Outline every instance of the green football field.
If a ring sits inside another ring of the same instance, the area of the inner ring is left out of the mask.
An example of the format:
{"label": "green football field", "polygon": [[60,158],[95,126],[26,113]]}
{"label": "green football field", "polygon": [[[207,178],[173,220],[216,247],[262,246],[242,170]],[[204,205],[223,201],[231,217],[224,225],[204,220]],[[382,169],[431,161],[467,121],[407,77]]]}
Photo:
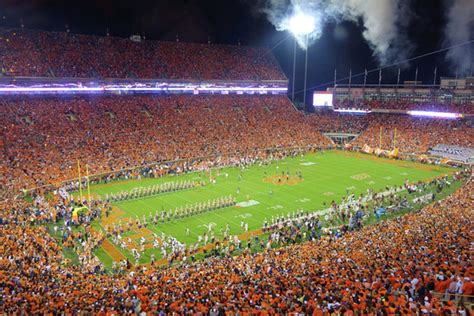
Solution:
{"label": "green football field", "polygon": [[[123,238],[131,238],[138,245],[139,238],[143,236],[146,240],[147,249],[139,262],[147,263],[152,253],[160,259],[160,251],[151,247],[153,234],[160,236],[162,232],[171,235],[187,245],[196,243],[199,236],[208,231],[209,223],[217,239],[221,239],[221,230],[228,224],[230,228],[230,235],[241,235],[245,233],[240,222],[248,223],[249,232],[255,231],[261,228],[265,219],[270,222],[272,217],[302,209],[310,211],[322,211],[334,199],[338,204],[347,193],[366,194],[368,187],[378,192],[387,186],[402,185],[407,179],[411,182],[421,180],[426,180],[450,173],[453,169],[404,161],[389,160],[361,154],[338,151],[326,151],[278,161],[266,166],[254,165],[245,169],[227,168],[212,171],[212,176],[216,178],[216,184],[209,183],[209,173],[197,172],[154,179],[131,180],[91,186],[90,191],[103,197],[107,194],[120,192],[167,182],[173,182],[185,180],[206,181],[206,186],[115,203],[112,215],[95,224],[97,229],[115,223],[127,223],[130,218],[142,220],[145,214],[148,225],[146,230],[139,230],[134,226],[133,231],[124,234]],[[173,210],[229,195],[234,196],[238,203],[245,204],[241,207],[229,207],[179,219],[175,219],[154,225],[149,220],[149,213]],[[104,247],[97,252],[98,257],[107,264],[116,259],[111,250]],[[114,247],[124,256],[132,259],[130,250]],[[278,176],[285,172],[282,182],[278,185]],[[290,173],[290,184],[286,183],[286,173]],[[295,175],[301,171],[302,179]],[[185,233],[189,228],[189,236]]]}

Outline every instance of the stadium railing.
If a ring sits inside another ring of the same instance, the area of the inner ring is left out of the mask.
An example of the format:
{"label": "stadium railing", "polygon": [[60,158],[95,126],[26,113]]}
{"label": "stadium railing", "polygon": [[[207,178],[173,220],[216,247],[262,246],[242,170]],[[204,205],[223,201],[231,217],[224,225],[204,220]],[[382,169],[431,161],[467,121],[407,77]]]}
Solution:
{"label": "stadium railing", "polygon": [[451,301],[458,305],[461,303],[466,304],[473,305],[474,303],[474,295],[454,294],[440,292],[436,292],[434,291],[430,293],[436,298],[442,301]]}

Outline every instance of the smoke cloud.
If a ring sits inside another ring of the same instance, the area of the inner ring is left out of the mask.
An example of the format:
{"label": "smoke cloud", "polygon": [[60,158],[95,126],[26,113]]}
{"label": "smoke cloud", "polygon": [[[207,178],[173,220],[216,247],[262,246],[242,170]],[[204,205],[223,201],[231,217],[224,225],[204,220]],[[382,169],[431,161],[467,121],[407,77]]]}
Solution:
{"label": "smoke cloud", "polygon": [[[474,37],[474,1],[470,0],[455,0],[448,2],[449,9],[447,12],[447,23],[444,31],[445,39],[445,44],[450,46],[466,42],[472,40]],[[446,53],[446,58],[450,65],[455,68],[454,72],[462,76],[470,74],[474,56],[473,44],[470,44],[450,50]]]}
{"label": "smoke cloud", "polygon": [[412,50],[412,45],[404,35],[403,29],[408,25],[408,20],[411,16],[407,1],[379,0],[260,0],[260,11],[264,13],[272,24],[280,31],[288,30],[288,22],[291,16],[300,12],[313,15],[317,23],[317,29],[309,35],[307,46],[305,37],[297,37],[298,44],[305,49],[321,36],[324,25],[329,22],[337,23],[343,21],[351,21],[363,26],[363,36],[372,49],[380,64],[384,65],[405,59]]}

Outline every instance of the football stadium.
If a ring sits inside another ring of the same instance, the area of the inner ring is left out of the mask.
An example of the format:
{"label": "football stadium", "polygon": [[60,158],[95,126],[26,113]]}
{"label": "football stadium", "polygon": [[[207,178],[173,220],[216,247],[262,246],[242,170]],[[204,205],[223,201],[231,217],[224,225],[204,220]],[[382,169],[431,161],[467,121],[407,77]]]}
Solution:
{"label": "football stadium", "polygon": [[[119,4],[91,1],[98,6],[81,12],[88,3],[64,5],[56,10],[39,1],[28,7],[7,2],[0,26],[0,114],[1,126],[0,225],[0,315],[442,315],[471,315],[474,299],[472,255],[474,131],[474,32],[472,28],[473,2],[453,1],[443,9],[435,4],[424,13],[413,3],[406,7],[391,1],[302,1],[223,2],[205,1],[201,3],[152,1],[129,14],[123,11],[131,2]],[[441,38],[401,37],[404,27],[432,18]],[[96,32],[102,23],[101,6],[116,31]],[[59,30],[55,21],[62,16],[77,21]],[[340,47],[364,45],[366,52],[341,51]],[[118,31],[141,22],[143,32]],[[242,34],[242,42],[228,43],[236,29]],[[216,35],[205,37],[200,32],[203,24]],[[432,16],[446,9],[443,23]],[[72,18],[83,14],[92,20],[88,23]],[[255,41],[267,34],[268,42]],[[17,16],[29,13],[30,21]]]}

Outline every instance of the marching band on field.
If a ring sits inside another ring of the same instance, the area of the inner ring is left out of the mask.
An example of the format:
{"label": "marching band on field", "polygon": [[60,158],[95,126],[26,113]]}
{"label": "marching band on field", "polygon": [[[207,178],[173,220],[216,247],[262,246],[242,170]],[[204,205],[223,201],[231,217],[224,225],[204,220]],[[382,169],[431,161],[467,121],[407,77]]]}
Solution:
{"label": "marching band on field", "polygon": [[197,181],[185,180],[187,181],[169,182],[163,183],[150,186],[146,187],[135,188],[130,191],[124,191],[116,193],[106,194],[105,199],[106,202],[118,202],[123,201],[156,195],[169,192],[172,192],[190,189],[200,186],[204,186],[206,185],[205,181]]}
{"label": "marching band on field", "polygon": [[175,210],[161,211],[155,211],[155,214],[149,213],[148,220],[144,214],[141,221],[137,216],[134,221],[131,217],[128,222],[124,226],[120,223],[111,227],[107,227],[107,231],[112,235],[120,234],[126,231],[132,230],[135,225],[138,229],[147,227],[148,223],[152,223],[156,226],[159,222],[163,223],[172,219],[179,219],[195,215],[236,205],[236,198],[230,195],[203,202],[199,202],[192,205],[186,205],[185,207],[175,208]]}

